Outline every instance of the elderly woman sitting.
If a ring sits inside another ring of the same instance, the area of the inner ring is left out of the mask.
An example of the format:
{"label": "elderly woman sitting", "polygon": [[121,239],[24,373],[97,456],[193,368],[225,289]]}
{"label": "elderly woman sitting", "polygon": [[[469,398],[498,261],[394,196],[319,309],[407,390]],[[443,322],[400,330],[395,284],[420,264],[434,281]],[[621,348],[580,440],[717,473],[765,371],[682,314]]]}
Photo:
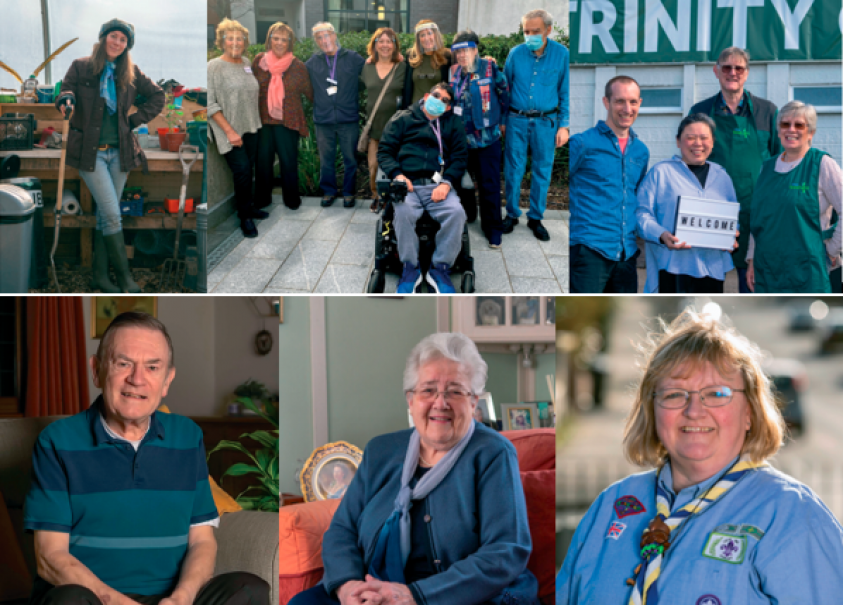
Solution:
{"label": "elderly woman sitting", "polygon": [[520,480],[515,449],[505,438],[473,420],[472,414],[486,381],[487,367],[472,341],[460,333],[438,333],[425,338],[411,352],[404,374],[404,391],[415,428],[377,437],[368,443],[360,466],[323,538],[324,577],[322,583],[294,597],[289,605],[383,603],[414,604],[451,603],[463,605],[494,603],[537,604],[537,580],[526,568],[531,548],[525,500]]}
{"label": "elderly woman sitting", "polygon": [[810,147],[817,125],[817,114],[813,106],[793,100],[780,109],[777,120],[778,132],[784,151],[781,155],[766,161],[755,188],[750,209],[751,222],[747,277],[748,286],[756,293],[832,293],[829,272],[840,268],[841,244],[841,222],[833,229],[831,223],[832,207],[841,215],[841,189],[843,185],[843,172],[829,154]]}
{"label": "elderly woman sitting", "polygon": [[557,605],[599,603],[723,605],[737,603],[744,605],[810,603],[814,605],[839,603],[843,588],[843,528],[811,489],[775,469],[765,461],[781,447],[784,425],[768,380],[760,366],[761,351],[741,335],[710,318],[686,311],[654,341],[626,426],[624,445],[627,458],[636,464],[656,466],[655,470],[630,476],[604,490],[579,524],[557,580]]}

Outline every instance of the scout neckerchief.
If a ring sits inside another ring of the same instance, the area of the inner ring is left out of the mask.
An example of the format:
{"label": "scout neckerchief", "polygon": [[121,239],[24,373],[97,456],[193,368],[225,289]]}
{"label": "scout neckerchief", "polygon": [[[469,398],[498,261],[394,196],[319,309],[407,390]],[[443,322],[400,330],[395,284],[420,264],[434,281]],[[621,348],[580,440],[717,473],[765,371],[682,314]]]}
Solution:
{"label": "scout neckerchief", "polygon": [[111,115],[115,114],[117,110],[117,106],[116,89],[114,77],[115,63],[108,61],[102,74],[100,84],[100,95],[105,101],[108,110]]}
{"label": "scout neckerchief", "polygon": [[637,573],[628,605],[658,605],[658,596],[657,581],[659,576],[664,551],[669,548],[671,533],[697,513],[702,511],[729,491],[743,475],[757,468],[766,466],[766,463],[755,463],[745,454],[711,487],[699,498],[693,500],[686,505],[671,513],[671,496],[659,485],[658,474],[656,478],[656,505],[658,513],[656,517],[645,530],[641,542],[641,556],[644,561],[636,570]]}
{"label": "scout neckerchief", "polygon": [[409,511],[413,500],[420,500],[425,498],[444,480],[458,460],[471,438],[475,429],[475,422],[471,421],[466,433],[416,484],[414,488],[409,487],[418,465],[420,452],[420,433],[415,429],[410,438],[402,469],[400,489],[394,503],[394,509],[380,531],[369,567],[369,574],[382,581],[405,583],[403,571],[411,549],[411,519]]}

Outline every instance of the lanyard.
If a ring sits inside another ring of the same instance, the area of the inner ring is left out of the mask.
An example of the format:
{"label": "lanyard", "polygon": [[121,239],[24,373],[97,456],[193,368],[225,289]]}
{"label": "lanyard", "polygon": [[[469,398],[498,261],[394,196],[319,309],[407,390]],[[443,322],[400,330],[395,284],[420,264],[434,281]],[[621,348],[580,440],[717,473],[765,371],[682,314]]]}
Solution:
{"label": "lanyard", "polygon": [[[456,103],[462,96],[462,94],[470,79],[471,74],[467,73],[464,81],[461,86],[459,86],[455,89]],[[455,78],[458,83],[461,79],[461,66],[459,66],[455,74]]]}
{"label": "lanyard", "polygon": [[436,136],[439,147],[440,152],[439,159],[440,165],[444,165],[443,154],[443,146],[441,136],[441,126],[437,120],[431,121],[430,124]]}
{"label": "lanyard", "polygon": [[330,71],[330,80],[335,81],[336,68],[339,51],[333,56],[333,67],[327,55],[325,55],[326,59],[326,63]]}

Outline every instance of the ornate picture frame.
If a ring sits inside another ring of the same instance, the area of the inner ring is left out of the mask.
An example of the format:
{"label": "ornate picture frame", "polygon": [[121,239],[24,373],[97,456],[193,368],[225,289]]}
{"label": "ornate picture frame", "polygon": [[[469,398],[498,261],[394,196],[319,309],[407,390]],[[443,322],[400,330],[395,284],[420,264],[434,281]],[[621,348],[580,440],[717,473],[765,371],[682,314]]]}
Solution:
{"label": "ornate picture frame", "polygon": [[300,486],[306,503],[320,500],[341,499],[354,476],[362,459],[363,451],[346,441],[340,441],[327,444],[316,449],[304,464],[300,477]]}

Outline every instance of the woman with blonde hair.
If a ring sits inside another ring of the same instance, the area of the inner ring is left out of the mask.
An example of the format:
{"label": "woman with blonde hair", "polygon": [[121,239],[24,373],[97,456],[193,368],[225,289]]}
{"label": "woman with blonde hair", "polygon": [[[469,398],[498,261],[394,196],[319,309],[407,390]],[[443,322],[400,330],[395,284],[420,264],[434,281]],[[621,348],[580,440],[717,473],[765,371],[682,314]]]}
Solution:
{"label": "woman with blonde hair", "polygon": [[244,237],[253,238],[259,234],[253,220],[268,218],[268,213],[255,207],[252,193],[254,168],[261,122],[258,103],[260,87],[245,52],[249,45],[249,32],[241,23],[225,18],[216,28],[216,44],[223,52],[222,56],[208,62],[208,109],[209,125],[219,153],[223,155],[233,175],[236,208]]}
{"label": "woman with blonde hair", "polygon": [[655,605],[659,603],[691,603],[696,605],[813,603],[830,605],[838,602],[843,588],[843,528],[812,490],[766,463],[781,447],[785,427],[767,376],[761,371],[761,350],[743,336],[710,317],[687,310],[643,347],[647,358],[626,427],[623,448],[628,459],[641,466],[655,466],[653,470],[628,477],[607,488],[592,505],[579,524],[557,580],[556,605],[595,603],[628,603],[634,605]]}
{"label": "woman with blonde hair", "polygon": [[408,67],[404,85],[402,105],[405,109],[411,105],[420,101],[427,93],[431,92],[434,85],[443,82],[448,82],[449,76],[449,69],[452,63],[451,51],[445,47],[441,33],[436,23],[428,19],[423,19],[416,24],[414,45],[408,52]]}
{"label": "woman with blonde hair", "polygon": [[275,158],[279,159],[281,185],[284,205],[291,209],[297,209],[301,204],[298,175],[298,143],[301,136],[308,137],[309,133],[302,103],[302,96],[313,102],[313,90],[308,72],[303,62],[293,56],[296,39],[293,30],[286,24],[279,22],[272,25],[268,30],[264,52],[257,54],[252,63],[252,71],[260,86],[258,106],[262,125],[259,135],[256,165],[255,206],[260,209],[272,204]]}
{"label": "woman with blonde hair", "polygon": [[[141,166],[147,172],[146,158],[132,130],[156,117],[163,110],[164,92],[134,65],[129,52],[134,45],[135,33],[133,24],[113,18],[102,25],[91,55],[74,61],[62,81],[61,91],[54,105],[64,114],[72,110],[66,147],[66,164],[78,170],[97,204],[97,217],[94,241],[92,288],[105,293],[138,293],[142,290],[133,280],[126,253],[119,202],[130,170]],[[109,261],[114,268],[118,283],[114,286],[109,277]],[[129,110],[134,104],[138,110],[129,116]],[[138,97],[144,97],[144,102],[137,102]]]}

